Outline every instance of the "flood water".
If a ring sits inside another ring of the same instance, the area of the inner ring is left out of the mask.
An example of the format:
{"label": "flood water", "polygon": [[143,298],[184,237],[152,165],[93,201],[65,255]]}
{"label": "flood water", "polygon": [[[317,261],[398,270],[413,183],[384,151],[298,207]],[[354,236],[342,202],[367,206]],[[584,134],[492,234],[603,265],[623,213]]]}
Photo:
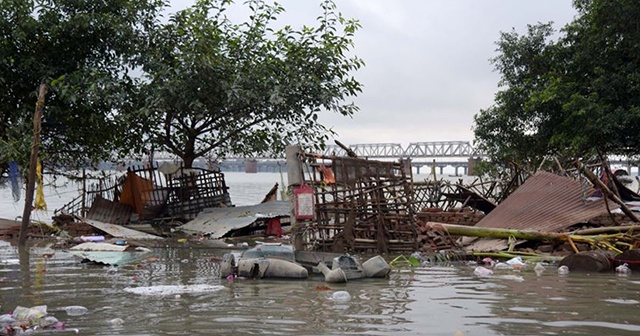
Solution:
{"label": "flood water", "polygon": [[[67,324],[66,334],[102,335],[455,335],[637,335],[640,331],[640,273],[621,276],[614,274],[578,274],[558,275],[552,264],[539,276],[530,269],[519,272],[507,271],[483,278],[473,275],[474,267],[465,262],[394,269],[388,279],[369,279],[341,284],[325,284],[319,275],[303,281],[271,280],[236,280],[232,283],[220,278],[216,258],[229,251],[204,247],[198,242],[168,243],[166,247],[156,248],[144,260],[117,268],[85,264],[63,250],[54,250],[43,241],[35,240],[27,251],[0,241],[0,313],[10,312],[17,306],[47,305],[49,313]],[[277,182],[282,182],[279,174],[253,174],[251,182],[242,174],[229,174],[227,180],[234,205],[254,204]],[[176,294],[131,294],[127,290],[144,287],[158,288],[165,285],[209,285],[204,292]],[[21,212],[20,207],[11,204],[7,197],[0,197],[0,209],[5,218]],[[89,309],[83,316],[68,316],[64,307],[80,305]],[[338,291],[347,291],[351,298],[347,301],[334,301],[331,296]],[[56,201],[55,196],[47,196],[53,209]],[[320,290],[319,285],[326,285],[330,290]]]}
{"label": "flood water", "polygon": [[[30,252],[21,251],[5,242],[0,242],[0,303],[2,312],[12,311],[17,305],[26,306],[47,305],[49,313],[65,323],[69,334],[75,329],[86,335],[316,335],[564,335],[635,335],[640,331],[639,302],[640,278],[633,274],[626,276],[611,274],[578,274],[558,275],[553,265],[539,275],[532,271],[506,271],[487,278],[479,278],[473,274],[474,267],[462,262],[454,264],[395,269],[387,279],[369,279],[340,284],[325,284],[318,275],[308,280],[259,280],[237,279],[231,283],[219,278],[218,265],[213,257],[220,256],[227,251],[189,245],[154,249],[152,258],[115,269],[81,263],[69,253],[44,247],[32,247]],[[127,293],[124,289],[149,286],[210,284],[206,292],[182,294],[144,295]],[[76,305],[87,307],[88,313],[81,316],[67,316],[64,307]],[[351,298],[347,301],[332,300],[335,291],[347,291]],[[318,290],[317,285],[327,285],[330,290]]]}

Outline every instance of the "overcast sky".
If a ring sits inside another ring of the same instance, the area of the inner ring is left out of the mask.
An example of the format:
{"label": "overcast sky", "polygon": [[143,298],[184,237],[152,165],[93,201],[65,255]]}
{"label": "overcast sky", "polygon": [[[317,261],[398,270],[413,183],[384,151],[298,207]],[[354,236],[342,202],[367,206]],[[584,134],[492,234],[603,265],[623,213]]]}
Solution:
{"label": "overcast sky", "polygon": [[[556,30],[571,21],[576,13],[569,0],[336,0],[339,11],[348,17],[358,19],[363,27],[356,33],[354,53],[365,61],[366,65],[354,75],[364,86],[363,92],[354,100],[361,109],[352,119],[332,114],[320,118],[321,122],[338,133],[337,139],[346,144],[379,143],[400,143],[405,145],[411,142],[458,140],[469,141],[473,139],[472,125],[474,115],[492,104],[499,77],[489,60],[497,55],[495,51],[500,32],[514,30],[524,34],[527,24],[553,21]],[[287,10],[278,21],[298,27],[304,24],[313,25],[315,19],[321,12],[318,0],[278,0]],[[193,0],[170,0],[174,9],[180,9],[192,4]],[[236,0],[236,6],[242,4],[243,0]]]}

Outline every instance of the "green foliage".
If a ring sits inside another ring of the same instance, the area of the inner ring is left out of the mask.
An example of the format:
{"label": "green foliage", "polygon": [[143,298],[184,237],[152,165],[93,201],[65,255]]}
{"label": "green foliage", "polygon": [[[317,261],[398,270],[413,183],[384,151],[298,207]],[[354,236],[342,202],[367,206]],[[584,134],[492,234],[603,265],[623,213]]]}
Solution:
{"label": "green foliage", "polygon": [[42,124],[42,153],[48,165],[74,166],[107,158],[121,150],[130,150],[134,144],[127,135],[128,126],[118,116],[132,111],[137,84],[127,73],[139,65],[141,52],[146,40],[146,31],[155,24],[157,15],[164,5],[162,0],[116,0],[108,1],[74,0],[4,0],[0,2],[0,79],[0,115],[0,168],[9,160],[17,160],[24,165],[29,155],[33,136],[33,117],[36,100],[36,91],[40,83],[47,83],[49,87]]}
{"label": "green foliage", "polygon": [[347,100],[361,91],[361,84],[352,77],[352,73],[363,65],[362,60],[348,55],[352,46],[352,38],[359,25],[357,21],[343,18],[332,1],[321,2],[322,13],[318,18],[316,27],[304,26],[298,31],[289,26],[277,29],[273,26],[284,8],[277,4],[269,4],[259,0],[246,1],[245,5],[250,13],[248,21],[237,24],[232,22],[226,14],[232,2],[219,0],[199,0],[192,7],[172,15],[168,23],[158,26],[151,36],[151,50],[146,56],[143,67],[148,79],[144,89],[146,99],[144,108],[135,116],[151,135],[151,139],[157,146],[181,157],[187,165],[191,165],[194,159],[206,155],[224,156],[229,154],[248,155],[282,153],[288,143],[321,146],[331,132],[317,122],[318,114],[325,110],[351,116],[358,108]]}
{"label": "green foliage", "polygon": [[332,131],[317,123],[319,112],[329,110],[350,117],[358,108],[347,100],[361,91],[361,85],[351,74],[363,65],[363,61],[350,55],[353,35],[359,27],[358,22],[341,17],[332,1],[321,1],[322,14],[317,18],[317,26],[294,30],[290,25],[276,30],[273,25],[285,8],[259,0],[244,2],[251,13],[247,22],[235,24],[225,15],[232,2],[227,0],[204,0],[171,16],[168,22],[160,23],[158,17],[165,4],[163,0],[3,0],[0,4],[0,120],[0,173],[6,169],[8,161],[17,160],[24,165],[30,152],[37,87],[43,82],[49,85],[42,125],[42,154],[48,166],[72,167],[150,149],[164,149],[179,155],[189,166],[196,157],[207,155],[281,153],[286,144],[297,142],[320,147]]}
{"label": "green foliage", "polygon": [[478,113],[474,119],[474,130],[477,144],[488,153],[494,163],[505,165],[514,164],[534,170],[546,154],[552,154],[568,160],[592,155],[596,153],[638,156],[640,147],[640,56],[640,25],[628,23],[635,22],[640,15],[640,2],[629,0],[575,0],[574,4],[579,15],[558,34],[547,23],[530,26],[526,35],[520,35],[515,32],[503,33],[497,44],[499,54],[493,61],[502,78],[500,83],[502,90],[496,94],[494,105]]}

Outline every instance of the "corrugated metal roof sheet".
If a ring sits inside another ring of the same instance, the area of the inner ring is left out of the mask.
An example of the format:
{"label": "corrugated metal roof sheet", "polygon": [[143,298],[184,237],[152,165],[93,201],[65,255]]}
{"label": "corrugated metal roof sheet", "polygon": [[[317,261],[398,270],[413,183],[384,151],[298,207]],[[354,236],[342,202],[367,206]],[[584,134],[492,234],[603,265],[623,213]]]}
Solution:
{"label": "corrugated metal roof sheet", "polygon": [[[546,172],[538,172],[517,189],[504,201],[475,225],[481,227],[542,231],[550,232],[563,230],[573,225],[606,213],[608,213],[603,199],[592,201],[583,201],[583,195],[591,195],[594,190],[590,183],[583,184],[576,180]],[[485,239],[480,239],[465,248],[469,250],[478,251],[495,251],[504,250],[508,245],[507,240]],[[611,210],[619,208],[617,204],[609,201],[609,206]]]}
{"label": "corrugated metal roof sheet", "polygon": [[199,213],[196,218],[181,226],[181,230],[189,233],[207,235],[215,239],[220,238],[230,231],[248,226],[261,218],[271,218],[289,216],[291,213],[291,204],[287,201],[273,201],[250,206],[243,206],[216,208],[208,208]]}
{"label": "corrugated metal roof sheet", "polygon": [[[563,230],[570,226],[603,214],[608,213],[603,199],[592,201],[583,201],[583,195],[590,195],[594,190],[590,184],[584,184],[573,179],[541,171],[531,177],[478,223],[476,226],[481,227],[519,229],[549,232]],[[620,207],[616,204],[609,201],[609,206],[612,210]]]}

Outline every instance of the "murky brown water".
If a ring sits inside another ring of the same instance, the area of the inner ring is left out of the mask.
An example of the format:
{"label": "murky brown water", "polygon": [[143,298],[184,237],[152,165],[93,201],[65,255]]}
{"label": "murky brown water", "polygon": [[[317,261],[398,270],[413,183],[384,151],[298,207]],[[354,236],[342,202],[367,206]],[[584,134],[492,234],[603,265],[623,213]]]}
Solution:
{"label": "murky brown water", "polygon": [[[455,266],[436,266],[394,271],[389,279],[356,281],[341,285],[329,284],[330,291],[315,290],[323,283],[319,277],[305,281],[263,280],[236,280],[233,284],[217,278],[217,266],[210,258],[221,255],[226,251],[186,247],[155,249],[157,261],[139,266],[120,267],[116,272],[110,272],[107,268],[80,263],[68,253],[56,251],[50,259],[42,256],[53,251],[45,248],[32,248],[30,255],[0,241],[0,303],[2,312],[9,312],[18,305],[24,306],[47,305],[50,313],[84,335],[341,335],[353,334],[386,335],[634,335],[640,332],[640,273],[622,277],[612,274],[571,274],[559,277],[553,267],[538,276],[533,272],[506,273],[488,278],[479,278],[473,275],[473,267],[462,264]],[[134,295],[123,291],[128,287],[193,284],[223,285],[221,290],[204,293],[160,296]],[[68,317],[63,308],[72,305],[80,305],[90,309],[86,315]],[[336,302],[330,298],[335,291],[348,291],[352,298],[346,302]],[[113,323],[113,319],[122,319],[122,324]]]}

